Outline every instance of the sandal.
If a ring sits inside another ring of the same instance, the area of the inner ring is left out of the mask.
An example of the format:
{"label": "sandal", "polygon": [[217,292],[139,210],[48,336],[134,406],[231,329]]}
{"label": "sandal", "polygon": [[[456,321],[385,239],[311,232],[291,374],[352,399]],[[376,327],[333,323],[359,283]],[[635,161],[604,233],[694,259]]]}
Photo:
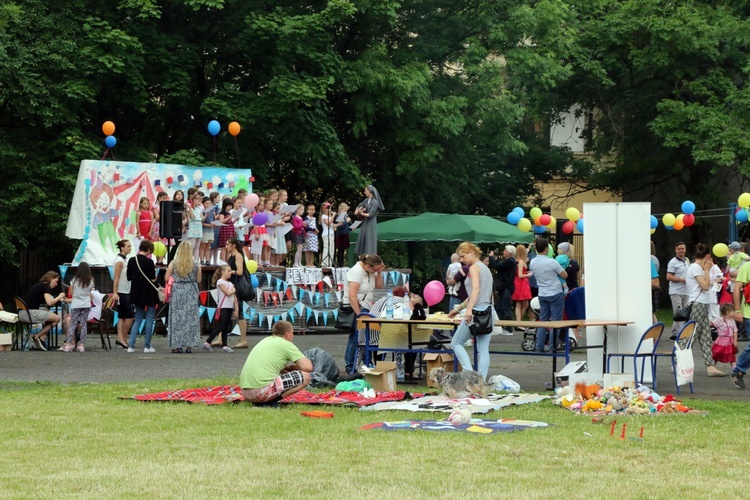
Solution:
{"label": "sandal", "polygon": [[187,347],[184,352],[191,355],[192,351],[191,347]]}
{"label": "sandal", "polygon": [[173,353],[181,353],[183,352],[182,348],[175,348],[170,351]]}

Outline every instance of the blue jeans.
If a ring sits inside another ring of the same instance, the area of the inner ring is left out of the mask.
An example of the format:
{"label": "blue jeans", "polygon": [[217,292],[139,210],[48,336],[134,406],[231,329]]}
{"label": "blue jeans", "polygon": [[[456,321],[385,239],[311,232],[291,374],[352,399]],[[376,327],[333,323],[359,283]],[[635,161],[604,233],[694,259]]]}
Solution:
{"label": "blue jeans", "polygon": [[740,373],[745,374],[750,368],[750,342],[737,359],[736,365],[733,371],[734,374]]}
{"label": "blue jeans", "polygon": [[452,311],[455,305],[456,305],[462,302],[455,296],[450,296],[449,301],[449,305],[448,312]]}
{"label": "blue jeans", "polygon": [[128,346],[130,348],[135,348],[136,339],[140,328],[141,322],[144,321],[144,313],[145,315],[145,322],[144,329],[145,341],[144,348],[151,348],[151,340],[153,332],[154,320],[156,310],[155,306],[148,306],[144,311],[144,307],[135,306],[135,319],[130,331]]}
{"label": "blue jeans", "polygon": [[[358,331],[356,327],[356,320],[349,335],[347,345],[345,351],[345,369],[348,373],[352,373],[356,368],[358,345]],[[369,312],[369,309],[361,308],[360,313]]]}
{"label": "blue jeans", "polygon": [[[451,341],[451,347],[463,370],[474,370],[470,358],[463,344],[472,337],[472,335],[468,325],[464,319],[459,325]],[[486,380],[490,364],[489,349],[491,334],[474,336],[477,348],[477,370]],[[480,306],[474,308],[478,311],[484,310],[491,306]]]}
{"label": "blue jeans", "polygon": [[[553,296],[539,296],[540,306],[540,321],[554,321],[562,319],[564,307],[564,294],[560,293]],[[536,352],[544,352],[544,348],[550,331],[546,328],[537,328],[536,343]],[[551,346],[554,347],[554,339],[552,339]]]}

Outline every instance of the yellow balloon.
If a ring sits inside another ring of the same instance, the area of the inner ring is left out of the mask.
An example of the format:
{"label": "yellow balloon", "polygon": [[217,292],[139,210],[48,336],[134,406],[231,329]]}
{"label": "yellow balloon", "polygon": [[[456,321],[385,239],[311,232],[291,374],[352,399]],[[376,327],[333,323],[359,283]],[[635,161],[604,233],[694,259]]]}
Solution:
{"label": "yellow balloon", "polygon": [[525,218],[521,218],[518,223],[517,226],[520,231],[524,232],[528,232],[531,230],[532,226],[531,221],[528,220],[530,219]]}
{"label": "yellow balloon", "polygon": [[726,244],[722,243],[718,243],[714,245],[713,250],[713,254],[719,258],[723,258],[724,257],[728,254],[729,250],[728,246]]}
{"label": "yellow balloon", "polygon": [[158,241],[153,243],[153,252],[154,256],[159,257],[163,257],[166,255],[167,251],[166,247],[163,242]]}
{"label": "yellow balloon", "polygon": [[574,207],[569,207],[566,211],[566,217],[570,220],[574,222],[577,222],[580,218],[580,213],[578,209]]}
{"label": "yellow balloon", "polygon": [[257,272],[258,266],[257,262],[253,260],[249,259],[247,259],[245,263],[246,263],[246,267],[248,272],[251,274]]}
{"label": "yellow balloon", "polygon": [[655,227],[654,229],[653,227],[650,231],[650,235],[651,234],[653,235],[656,231]]}
{"label": "yellow balloon", "polygon": [[665,226],[673,226],[676,219],[676,218],[673,214],[669,213],[668,213],[663,216],[662,220]]}
{"label": "yellow balloon", "polygon": [[556,227],[556,218],[552,216],[550,216],[551,221],[550,222],[546,227],[551,230],[554,230]]}
{"label": "yellow balloon", "polygon": [[738,199],[738,205],[743,208],[747,208],[750,207],[750,193],[745,192],[740,195]]}
{"label": "yellow balloon", "polygon": [[535,219],[539,217],[543,214],[542,210],[538,207],[535,207],[531,209],[529,213],[532,219]]}

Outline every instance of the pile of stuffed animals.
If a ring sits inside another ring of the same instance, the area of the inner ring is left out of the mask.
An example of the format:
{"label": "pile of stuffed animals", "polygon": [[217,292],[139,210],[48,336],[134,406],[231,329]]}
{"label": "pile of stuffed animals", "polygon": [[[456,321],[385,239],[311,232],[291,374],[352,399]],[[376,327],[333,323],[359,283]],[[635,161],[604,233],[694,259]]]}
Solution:
{"label": "pile of stuffed animals", "polygon": [[691,410],[671,395],[661,397],[650,388],[641,386],[636,389],[621,387],[602,388],[599,384],[588,385],[580,383],[574,387],[566,386],[556,388],[556,397],[552,403],[579,413],[596,414],[610,414],[621,413],[628,414],[685,413]]}

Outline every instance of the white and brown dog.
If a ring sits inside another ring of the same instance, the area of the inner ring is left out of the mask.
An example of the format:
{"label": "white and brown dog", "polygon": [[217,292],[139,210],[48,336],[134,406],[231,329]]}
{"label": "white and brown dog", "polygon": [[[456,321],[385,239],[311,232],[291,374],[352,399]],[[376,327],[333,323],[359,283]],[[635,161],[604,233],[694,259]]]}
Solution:
{"label": "white and brown dog", "polygon": [[446,372],[444,368],[438,368],[431,369],[429,375],[429,379],[438,385],[449,398],[453,398],[477,395],[484,398],[489,393],[491,386],[487,384],[483,376],[478,371],[469,370],[458,372]]}

